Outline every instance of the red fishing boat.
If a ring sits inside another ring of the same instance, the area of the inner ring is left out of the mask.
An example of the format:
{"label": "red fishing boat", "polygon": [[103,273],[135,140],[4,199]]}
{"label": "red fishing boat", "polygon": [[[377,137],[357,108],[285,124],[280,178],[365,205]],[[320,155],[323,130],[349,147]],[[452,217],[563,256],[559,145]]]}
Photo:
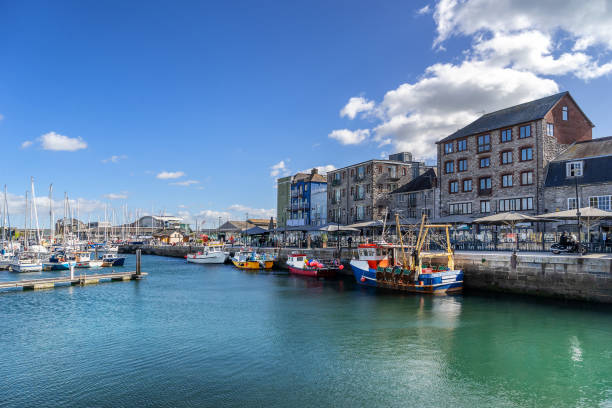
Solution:
{"label": "red fishing boat", "polygon": [[335,276],[337,271],[343,269],[343,267],[338,260],[327,261],[323,261],[312,258],[308,259],[308,255],[301,253],[293,253],[288,256],[287,264],[291,273],[299,275],[314,277],[325,277],[327,278]]}

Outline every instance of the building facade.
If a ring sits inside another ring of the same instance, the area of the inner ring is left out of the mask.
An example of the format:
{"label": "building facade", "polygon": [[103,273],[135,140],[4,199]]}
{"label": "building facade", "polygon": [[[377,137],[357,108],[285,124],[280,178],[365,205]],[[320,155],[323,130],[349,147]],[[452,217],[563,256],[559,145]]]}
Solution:
{"label": "building facade", "polygon": [[390,193],[391,197],[390,211],[392,215],[397,214],[399,215],[403,223],[416,223],[420,222],[423,214],[426,214],[429,219],[439,217],[436,210],[438,207],[437,203],[438,197],[436,186],[437,181],[435,169],[432,168],[425,171],[424,173]]}
{"label": "building facade", "polygon": [[546,207],[543,189],[547,165],[573,142],[592,140],[592,124],[567,91],[558,94],[484,115],[465,127],[437,142],[438,169],[438,186],[440,190],[439,211],[440,216],[465,215],[476,218],[499,212],[518,211],[528,214],[543,213]]}
{"label": "building facade", "polygon": [[327,220],[326,214],[327,202],[327,180],[326,176],[320,175],[315,167],[309,174],[305,173],[298,173],[292,177],[290,189],[290,198],[289,215],[287,221],[287,226],[291,227],[302,226],[321,226],[326,224]]}
{"label": "building facade", "polygon": [[291,199],[290,196],[291,192],[291,188],[292,176],[277,178],[277,215],[276,219],[279,227],[287,227],[287,219],[289,215],[290,203]]}
{"label": "building facade", "polygon": [[327,176],[328,183],[327,198],[327,217],[329,222],[344,224],[377,220],[390,215],[389,207],[391,203],[390,193],[402,185],[417,177],[428,169],[423,162],[413,161],[411,153],[405,152],[389,156],[389,160],[371,160],[352,165],[329,172]]}

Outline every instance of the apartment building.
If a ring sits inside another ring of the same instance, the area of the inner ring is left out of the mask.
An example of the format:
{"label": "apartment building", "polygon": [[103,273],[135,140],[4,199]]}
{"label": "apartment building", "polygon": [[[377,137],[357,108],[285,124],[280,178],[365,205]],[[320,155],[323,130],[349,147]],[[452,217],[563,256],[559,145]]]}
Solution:
{"label": "apartment building", "polygon": [[412,223],[419,223],[423,214],[427,215],[429,219],[438,217],[436,210],[439,198],[436,190],[436,173],[434,168],[429,168],[423,173],[397,189],[391,192],[390,210],[391,214],[399,214],[403,222]]}

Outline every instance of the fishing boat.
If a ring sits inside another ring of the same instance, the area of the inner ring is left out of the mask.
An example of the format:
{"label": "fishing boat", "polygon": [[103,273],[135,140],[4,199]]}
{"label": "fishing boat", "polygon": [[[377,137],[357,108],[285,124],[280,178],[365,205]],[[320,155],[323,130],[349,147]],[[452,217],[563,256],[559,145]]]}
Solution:
{"label": "fishing boat", "polygon": [[[397,235],[399,239],[399,245],[384,242],[359,245],[358,252],[359,258],[351,260],[351,265],[356,281],[362,285],[388,289],[431,294],[444,294],[450,292],[461,291],[463,286],[463,270],[455,268],[453,252],[450,245],[449,232],[450,224],[426,224],[426,217],[424,214],[417,239],[413,248],[404,246],[398,215],[396,218]],[[443,230],[440,239],[446,241],[436,246],[439,250],[424,250],[424,244],[431,230]],[[446,261],[440,261],[440,257]]]}
{"label": "fishing boat", "polygon": [[3,249],[0,254],[0,270],[9,268],[11,263],[13,262],[14,254],[12,251],[7,251]]}
{"label": "fishing boat", "polygon": [[104,261],[100,259],[92,259],[92,253],[87,251],[76,252],[75,255],[76,268],[87,268],[102,267]]}
{"label": "fishing boat", "polygon": [[189,254],[185,256],[186,261],[190,263],[207,264],[221,264],[225,262],[228,256],[226,252],[224,252],[224,248],[223,244],[209,244],[204,250],[195,254]]}
{"label": "fishing boat", "polygon": [[343,267],[338,260],[333,260],[323,261],[315,259],[309,259],[307,255],[302,253],[293,253],[288,256],[287,263],[290,272],[293,274],[312,277],[324,277],[328,278],[336,276],[337,271],[343,269]]}
{"label": "fishing boat", "polygon": [[232,263],[238,268],[243,269],[253,270],[266,269],[271,269],[273,266],[274,258],[266,254],[258,254],[254,251],[241,251],[236,253],[232,259]]}
{"label": "fishing boat", "polygon": [[71,266],[76,266],[76,261],[68,259],[64,253],[55,253],[50,257],[48,261],[42,264],[42,268],[45,270],[69,270]]}
{"label": "fishing boat", "polygon": [[18,273],[27,272],[38,272],[42,271],[43,267],[42,262],[36,256],[24,252],[14,258],[10,265],[10,269],[14,272],[20,272]]}
{"label": "fishing boat", "polygon": [[102,260],[102,266],[104,267],[119,266],[123,266],[125,261],[125,257],[119,257],[113,254],[109,253],[103,255]]}

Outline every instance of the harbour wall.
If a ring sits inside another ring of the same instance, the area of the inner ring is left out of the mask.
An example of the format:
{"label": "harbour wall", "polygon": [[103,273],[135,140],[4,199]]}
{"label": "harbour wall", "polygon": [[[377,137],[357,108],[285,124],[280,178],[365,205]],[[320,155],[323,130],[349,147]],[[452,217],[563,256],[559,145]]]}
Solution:
{"label": "harbour wall", "polygon": [[[612,257],[600,254],[582,256],[563,256],[541,253],[519,253],[515,255],[509,252],[455,252],[456,267],[464,269],[464,288],[469,289],[503,292],[605,303],[612,303]],[[120,253],[134,253],[136,248],[141,248],[143,254],[177,257],[183,257],[188,253],[196,252],[204,248],[196,246],[163,246],[157,247],[128,245],[120,247]],[[271,254],[276,257],[276,267],[286,269],[287,256],[296,248],[256,248],[257,251]],[[338,258],[338,250],[334,248],[299,249],[310,257],[322,259]],[[340,258],[345,267],[342,273],[348,275],[352,274],[349,264],[351,258],[356,255],[356,249],[340,248]],[[435,261],[445,262],[445,259],[431,259]]]}

